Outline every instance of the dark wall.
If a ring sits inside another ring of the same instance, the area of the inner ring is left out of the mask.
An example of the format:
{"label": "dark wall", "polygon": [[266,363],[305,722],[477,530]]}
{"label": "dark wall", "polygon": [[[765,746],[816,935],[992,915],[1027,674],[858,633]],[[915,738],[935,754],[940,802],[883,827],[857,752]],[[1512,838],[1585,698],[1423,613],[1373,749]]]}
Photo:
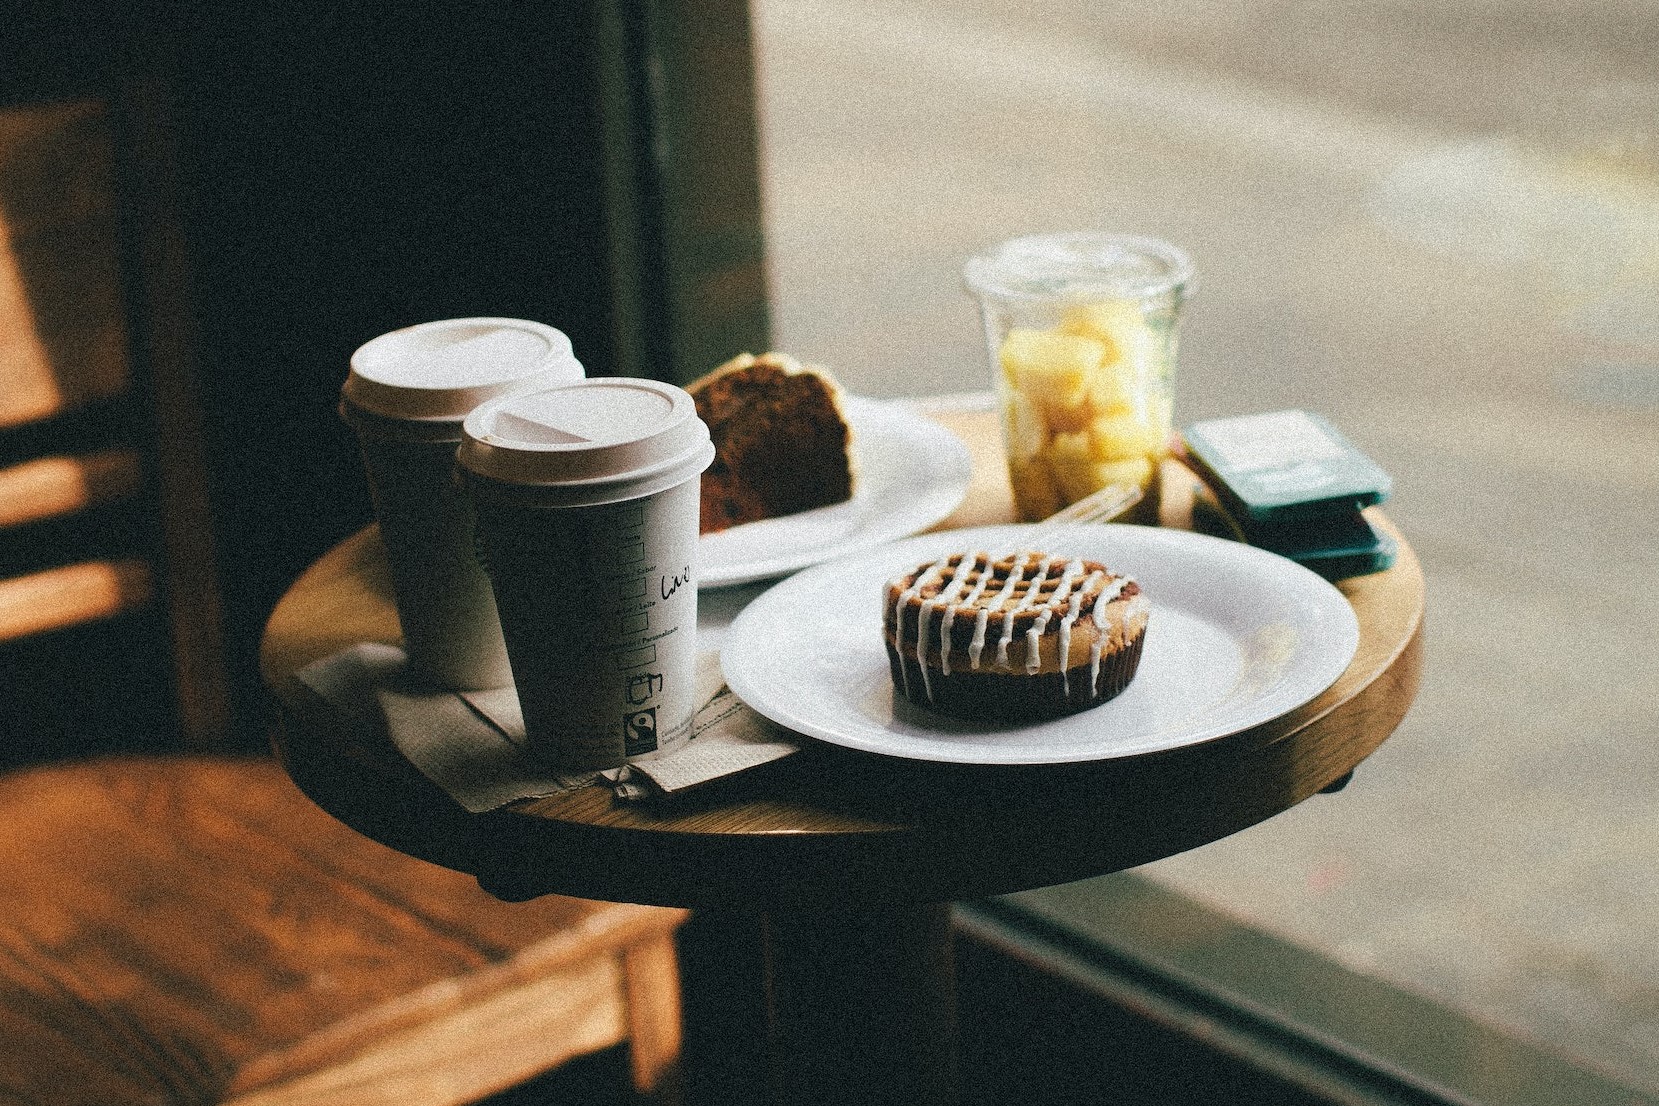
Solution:
{"label": "dark wall", "polygon": [[285,587],[319,552],[369,519],[370,510],[351,439],[333,407],[353,348],[385,330],[435,318],[501,314],[542,320],[566,330],[593,373],[609,369],[611,326],[592,52],[585,4],[374,5],[372,14],[329,3],[283,3],[274,5],[207,5],[181,10],[169,36],[156,38],[176,120],[180,219],[186,240],[233,682],[246,695],[262,621]]}

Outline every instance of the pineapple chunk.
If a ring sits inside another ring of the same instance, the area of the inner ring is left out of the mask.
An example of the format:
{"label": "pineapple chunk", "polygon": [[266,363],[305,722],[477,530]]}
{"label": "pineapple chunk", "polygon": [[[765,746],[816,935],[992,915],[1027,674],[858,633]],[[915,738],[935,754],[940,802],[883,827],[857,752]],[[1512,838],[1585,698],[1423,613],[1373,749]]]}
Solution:
{"label": "pineapple chunk", "polygon": [[1119,348],[1123,340],[1145,326],[1142,312],[1134,302],[1127,300],[1111,300],[1087,304],[1079,304],[1068,308],[1062,317],[1059,329],[1063,333],[1093,338],[1107,343],[1114,347],[1113,361],[1120,359],[1125,351]]}
{"label": "pineapple chunk", "polygon": [[1105,462],[1124,461],[1150,456],[1159,451],[1164,436],[1154,424],[1131,415],[1098,418],[1090,428],[1088,435],[1092,459]]}
{"label": "pineapple chunk", "polygon": [[1056,464],[1069,463],[1086,463],[1096,460],[1093,451],[1091,435],[1085,432],[1055,434],[1050,444],[1048,455]]}
{"label": "pineapple chunk", "polygon": [[1068,502],[1074,502],[1108,485],[1121,484],[1145,488],[1149,485],[1155,470],[1151,458],[1142,457],[1130,460],[1113,462],[1079,461],[1070,458],[1054,460],[1054,471],[1059,487]]}
{"label": "pineapple chunk", "polygon": [[1143,393],[1143,384],[1134,365],[1122,360],[1101,366],[1090,382],[1087,406],[1094,417],[1108,417],[1134,414]]}
{"label": "pineapple chunk", "polygon": [[1140,305],[1133,300],[1113,300],[1073,306],[1066,311],[1059,328],[1064,333],[1093,338],[1109,344],[1116,354],[1110,361],[1125,370],[1126,387],[1138,387],[1137,380],[1161,373],[1167,355],[1162,335],[1147,320]]}
{"label": "pineapple chunk", "polygon": [[1148,456],[1117,462],[1098,463],[1093,468],[1093,474],[1098,488],[1114,484],[1134,485],[1145,489],[1153,479],[1156,468],[1154,460]]}
{"label": "pineapple chunk", "polygon": [[1007,334],[1000,351],[1000,361],[1007,383],[1030,398],[1061,407],[1081,406],[1087,393],[1088,383],[1106,355],[1106,345],[1095,338],[1027,328],[1014,328]]}
{"label": "pineapple chunk", "polygon": [[1012,459],[1022,459],[1032,457],[1043,450],[1048,440],[1048,428],[1041,412],[1033,401],[1022,393],[1009,389],[1004,398],[1004,439],[1008,456]]}
{"label": "pineapple chunk", "polygon": [[1086,432],[1058,434],[1054,436],[1047,455],[1062,498],[1067,503],[1073,502],[1093,491],[1091,469],[1095,462],[1092,455],[1090,435]]}

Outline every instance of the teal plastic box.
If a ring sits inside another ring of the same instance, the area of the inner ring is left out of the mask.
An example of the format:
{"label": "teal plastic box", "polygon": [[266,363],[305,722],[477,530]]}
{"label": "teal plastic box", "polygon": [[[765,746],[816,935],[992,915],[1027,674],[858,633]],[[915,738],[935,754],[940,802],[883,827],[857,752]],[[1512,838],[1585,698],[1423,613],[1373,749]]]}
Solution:
{"label": "teal plastic box", "polygon": [[1310,519],[1330,515],[1350,515],[1359,508],[1385,501],[1393,485],[1387,473],[1319,415],[1299,409],[1199,421],[1182,431],[1190,458],[1231,515],[1245,525]]}
{"label": "teal plastic box", "polygon": [[1358,509],[1315,518],[1265,523],[1241,521],[1240,527],[1249,543],[1290,558],[1331,580],[1381,571],[1393,565],[1399,545],[1391,535],[1376,528]]}

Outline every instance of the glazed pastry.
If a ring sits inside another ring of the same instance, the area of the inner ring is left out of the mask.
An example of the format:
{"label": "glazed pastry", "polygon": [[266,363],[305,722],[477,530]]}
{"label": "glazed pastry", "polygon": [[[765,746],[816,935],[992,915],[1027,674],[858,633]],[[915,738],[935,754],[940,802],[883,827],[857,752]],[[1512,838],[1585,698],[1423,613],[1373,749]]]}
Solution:
{"label": "glazed pastry", "polygon": [[883,631],[895,692],[912,703],[946,714],[971,719],[1027,721],[1063,716],[1101,704],[1122,692],[1134,677],[1141,656],[1150,604],[1136,582],[1092,561],[1029,551],[996,558],[984,552],[956,554],[923,564],[884,585]]}

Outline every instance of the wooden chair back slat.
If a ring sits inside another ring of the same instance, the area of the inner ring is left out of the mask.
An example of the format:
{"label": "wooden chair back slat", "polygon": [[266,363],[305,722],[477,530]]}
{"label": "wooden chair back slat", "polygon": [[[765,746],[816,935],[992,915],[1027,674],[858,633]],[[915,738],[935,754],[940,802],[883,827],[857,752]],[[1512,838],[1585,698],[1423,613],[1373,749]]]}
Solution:
{"label": "wooden chair back slat", "polygon": [[0,469],[0,528],[9,528],[80,512],[136,494],[143,481],[142,461],[135,449],[110,449],[79,456],[42,457]]}
{"label": "wooden chair back slat", "polygon": [[0,644],[116,616],[139,609],[151,600],[155,588],[151,567],[142,560],[104,561],[77,563],[0,581]]}
{"label": "wooden chair back slat", "polygon": [[116,237],[115,208],[110,198],[111,148],[103,108],[93,100],[62,104],[32,105],[0,110],[0,429],[53,418],[92,402],[121,395],[130,385]]}

